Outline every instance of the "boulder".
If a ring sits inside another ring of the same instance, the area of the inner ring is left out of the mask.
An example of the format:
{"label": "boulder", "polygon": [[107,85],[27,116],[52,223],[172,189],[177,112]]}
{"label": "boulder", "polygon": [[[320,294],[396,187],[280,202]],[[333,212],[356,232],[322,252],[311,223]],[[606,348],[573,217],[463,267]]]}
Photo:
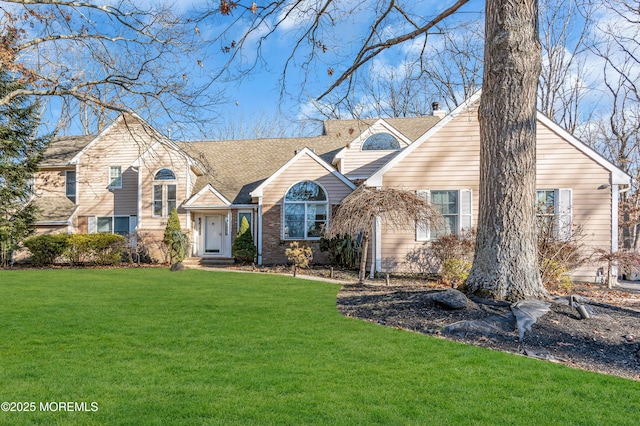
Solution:
{"label": "boulder", "polygon": [[176,263],[175,263],[171,266],[170,270],[173,272],[185,270],[185,266],[180,262]]}
{"label": "boulder", "polygon": [[454,310],[467,308],[468,304],[468,300],[466,296],[461,292],[457,290],[453,289],[449,289],[442,292],[437,293],[433,298],[434,302],[439,305],[446,309],[450,309]]}

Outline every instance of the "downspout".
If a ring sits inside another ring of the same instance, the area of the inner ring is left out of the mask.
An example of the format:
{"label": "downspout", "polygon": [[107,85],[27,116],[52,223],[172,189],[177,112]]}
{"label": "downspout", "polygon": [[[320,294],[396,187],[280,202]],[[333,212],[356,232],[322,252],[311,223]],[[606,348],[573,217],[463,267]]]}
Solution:
{"label": "downspout", "polygon": [[137,204],[137,220],[136,231],[142,228],[142,167],[137,167],[138,177],[138,192],[137,197],[138,195]]}
{"label": "downspout", "polygon": [[[612,190],[612,204],[611,208],[612,226],[611,252],[614,253],[618,252],[619,242],[619,219],[618,215],[619,207],[620,194],[630,191],[631,185],[627,185],[626,188],[620,189],[620,185],[615,184],[611,186]],[[618,265],[614,262],[611,266],[611,270],[609,280],[609,288],[611,288],[618,285],[617,276],[618,278]]]}
{"label": "downspout", "polygon": [[262,201],[262,197],[259,198],[257,209],[256,219],[257,233],[257,264],[262,265],[263,260],[262,256],[263,238],[263,219],[262,215],[263,211]]}

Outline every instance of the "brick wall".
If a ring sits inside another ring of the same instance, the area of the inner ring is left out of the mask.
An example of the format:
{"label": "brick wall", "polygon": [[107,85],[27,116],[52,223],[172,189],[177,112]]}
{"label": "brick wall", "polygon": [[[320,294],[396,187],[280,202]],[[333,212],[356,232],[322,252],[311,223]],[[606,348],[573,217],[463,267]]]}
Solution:
{"label": "brick wall", "polygon": [[[285,264],[290,263],[286,257],[285,252],[292,240],[282,240],[281,209],[281,205],[274,205],[266,206],[263,206],[263,241],[262,248],[263,264],[268,265],[272,265]],[[313,252],[313,257],[312,264],[329,264],[328,253],[320,252],[318,241],[300,241],[300,243],[310,246]]]}

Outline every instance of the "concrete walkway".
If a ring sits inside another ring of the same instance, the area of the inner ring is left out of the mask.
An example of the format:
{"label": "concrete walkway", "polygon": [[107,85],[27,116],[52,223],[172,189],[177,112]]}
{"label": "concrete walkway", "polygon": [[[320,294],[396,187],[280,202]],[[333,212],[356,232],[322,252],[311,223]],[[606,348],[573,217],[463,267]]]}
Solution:
{"label": "concrete walkway", "polygon": [[[226,272],[246,273],[251,274],[264,274],[279,275],[284,276],[293,277],[293,273],[268,273],[257,271],[251,271],[243,270],[221,267],[210,267],[200,266],[198,267],[190,267],[190,269],[197,269],[209,271]],[[357,281],[342,280],[334,279],[318,276],[305,275],[298,273],[295,278],[314,281],[318,281],[343,285],[348,284],[353,284]]]}
{"label": "concrete walkway", "polygon": [[614,288],[619,288],[632,291],[640,292],[640,282],[636,281],[625,281],[619,280]]}

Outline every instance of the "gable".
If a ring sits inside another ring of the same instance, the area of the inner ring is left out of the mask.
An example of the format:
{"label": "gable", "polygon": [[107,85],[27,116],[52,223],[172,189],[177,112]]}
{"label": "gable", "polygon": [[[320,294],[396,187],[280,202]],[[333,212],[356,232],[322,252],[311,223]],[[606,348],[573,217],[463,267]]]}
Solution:
{"label": "gable", "polygon": [[[452,176],[460,177],[460,170],[471,168],[477,172],[479,165],[479,125],[477,111],[481,94],[479,90],[468,100],[457,108],[426,133],[382,167],[367,180],[366,184],[372,186],[382,186],[383,178],[385,182],[392,176],[401,175],[408,179],[424,179],[424,171],[434,172],[433,167],[439,169],[444,166],[442,173],[446,173],[448,179]],[[565,157],[558,155],[556,164],[563,166],[557,170],[562,171],[564,166],[580,159],[585,159],[590,170],[599,170],[610,175],[612,184],[629,184],[631,179],[628,175],[542,114],[537,113],[537,124],[539,133],[537,143],[540,148],[546,129],[547,135],[552,134],[551,151],[565,152]],[[538,164],[544,158],[548,159],[554,157],[553,153],[546,153],[547,157],[538,156]]]}
{"label": "gable", "polygon": [[203,208],[207,208],[225,206],[230,206],[231,202],[228,200],[210,184],[201,189],[201,190],[185,203],[184,207],[187,209]]}
{"label": "gable", "polygon": [[254,200],[263,198],[263,204],[276,204],[280,202],[289,188],[298,181],[309,180],[320,184],[327,191],[331,204],[337,204],[356,188],[354,184],[307,148],[299,152],[288,162],[253,191],[251,195]]}

